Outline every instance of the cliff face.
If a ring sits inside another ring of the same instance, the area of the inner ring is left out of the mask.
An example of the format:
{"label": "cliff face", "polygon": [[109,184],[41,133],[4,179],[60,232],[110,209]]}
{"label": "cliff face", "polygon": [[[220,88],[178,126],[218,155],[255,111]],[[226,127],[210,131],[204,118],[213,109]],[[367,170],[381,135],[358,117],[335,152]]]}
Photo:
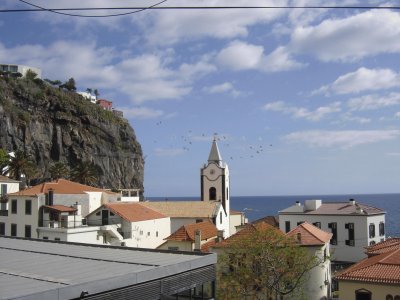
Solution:
{"label": "cliff face", "polygon": [[143,191],[143,184],[144,162],[141,147],[136,138],[134,131],[127,121],[118,117],[96,105],[91,103],[76,93],[65,91],[55,88],[40,80],[17,79],[0,77],[0,147],[9,152],[19,149],[24,150],[37,164],[39,171],[39,178],[50,178],[49,169],[54,162],[63,162],[72,169],[77,163],[81,161],[93,163],[99,171],[98,178],[98,186],[106,188],[139,188]]}

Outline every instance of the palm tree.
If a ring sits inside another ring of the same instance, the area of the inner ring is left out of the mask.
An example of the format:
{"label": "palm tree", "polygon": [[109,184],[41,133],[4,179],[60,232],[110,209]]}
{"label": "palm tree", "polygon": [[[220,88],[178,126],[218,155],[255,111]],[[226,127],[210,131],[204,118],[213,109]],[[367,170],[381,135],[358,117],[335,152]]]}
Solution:
{"label": "palm tree", "polygon": [[17,180],[21,180],[22,179],[22,175],[25,175],[26,181],[26,182],[29,186],[29,179],[36,174],[37,171],[35,163],[27,156],[25,152],[21,150],[17,150],[14,155],[10,157],[10,160],[7,171],[9,173],[9,177]]}
{"label": "palm tree", "polygon": [[98,173],[94,164],[89,162],[83,162],[81,161],[72,169],[71,174],[71,179],[74,181],[84,184],[94,186],[97,181],[97,177]]}
{"label": "palm tree", "polygon": [[10,158],[10,157],[7,152],[3,149],[0,148],[0,175],[4,175],[7,171],[7,168],[9,164]]}
{"label": "palm tree", "polygon": [[86,91],[88,93],[91,95],[93,91],[92,90],[91,88],[87,88]]}
{"label": "palm tree", "polygon": [[52,179],[67,178],[69,175],[70,170],[69,169],[66,164],[65,164],[61,162],[56,162],[55,164],[51,166],[49,172],[50,170],[51,177]]}

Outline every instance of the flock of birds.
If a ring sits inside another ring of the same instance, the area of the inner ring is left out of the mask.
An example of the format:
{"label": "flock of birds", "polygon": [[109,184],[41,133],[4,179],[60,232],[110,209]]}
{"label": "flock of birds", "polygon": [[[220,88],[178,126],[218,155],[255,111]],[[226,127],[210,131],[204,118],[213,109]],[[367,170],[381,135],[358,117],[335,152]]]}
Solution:
{"label": "flock of birds", "polygon": [[[240,155],[236,156],[230,156],[229,160],[254,158],[265,153],[267,149],[272,147],[272,144],[268,144],[262,143],[262,139],[259,139],[257,143],[253,144],[249,144],[245,139],[239,143],[234,139],[227,135],[223,134],[214,133],[213,136],[219,143],[219,147],[234,147]],[[184,151],[190,151],[195,141],[211,141],[212,137],[209,135],[204,133],[198,134],[194,134],[193,130],[189,130],[183,134],[179,136],[173,134],[170,139],[169,148],[176,148],[181,149]],[[164,123],[162,121],[158,121],[155,126],[160,126]],[[153,140],[154,145],[158,143],[157,140]]]}

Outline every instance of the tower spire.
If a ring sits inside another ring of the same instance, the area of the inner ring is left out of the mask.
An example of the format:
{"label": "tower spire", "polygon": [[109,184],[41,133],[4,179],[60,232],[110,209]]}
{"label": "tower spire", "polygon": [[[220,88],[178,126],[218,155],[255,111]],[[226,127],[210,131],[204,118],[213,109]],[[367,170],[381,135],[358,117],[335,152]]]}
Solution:
{"label": "tower spire", "polygon": [[214,162],[218,164],[222,161],[221,155],[220,155],[216,139],[216,138],[215,134],[214,137],[212,145],[209,156],[208,160],[209,164],[210,162]]}

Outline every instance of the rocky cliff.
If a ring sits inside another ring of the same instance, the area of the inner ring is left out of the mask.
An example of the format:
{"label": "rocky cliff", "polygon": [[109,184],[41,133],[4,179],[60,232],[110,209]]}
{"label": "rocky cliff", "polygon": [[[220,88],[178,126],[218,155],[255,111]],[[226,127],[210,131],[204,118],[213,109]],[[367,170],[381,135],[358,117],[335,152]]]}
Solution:
{"label": "rocky cliff", "polygon": [[25,78],[6,78],[0,77],[0,147],[9,152],[19,149],[24,150],[37,164],[39,171],[38,176],[43,179],[50,177],[49,169],[54,163],[59,161],[64,163],[72,169],[79,161],[92,162],[98,170],[98,186],[106,188],[139,188],[143,191],[143,183],[144,163],[141,146],[137,140],[133,129],[125,119],[115,116],[112,112],[106,111],[97,105],[91,103],[76,93],[62,90],[52,86],[39,79],[29,80]]}

